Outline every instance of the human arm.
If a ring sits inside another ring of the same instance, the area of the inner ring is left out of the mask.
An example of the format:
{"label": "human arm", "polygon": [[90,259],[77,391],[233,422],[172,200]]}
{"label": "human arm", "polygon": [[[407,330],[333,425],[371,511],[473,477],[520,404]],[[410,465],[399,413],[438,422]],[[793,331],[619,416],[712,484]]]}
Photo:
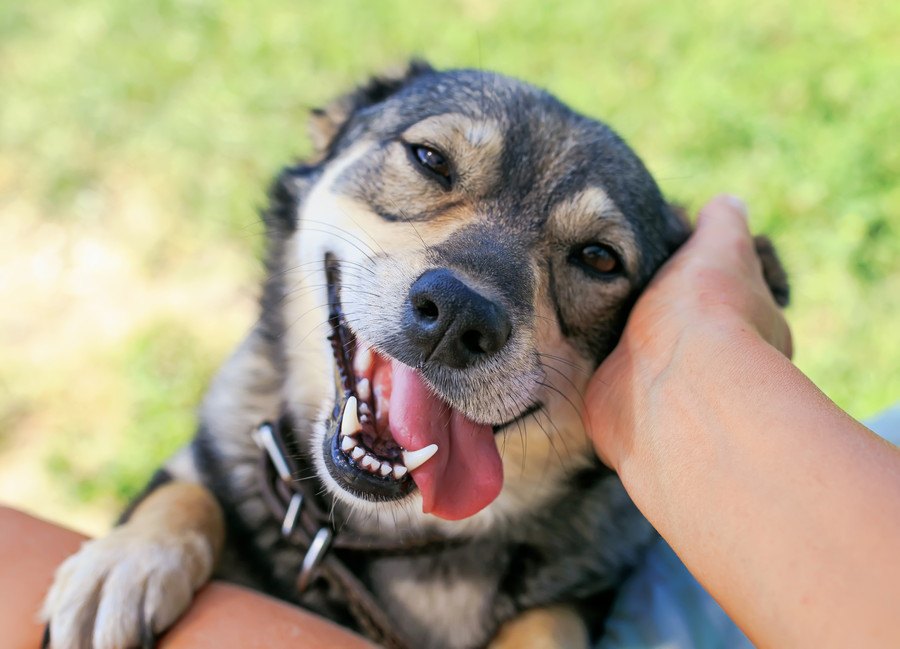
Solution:
{"label": "human arm", "polygon": [[695,575],[758,646],[900,646],[900,626],[896,622],[896,604],[900,590],[900,453],[836,408],[783,354],[791,352],[789,331],[765,286],[744,217],[726,198],[718,198],[701,212],[697,232],[657,277],[636,305],[619,346],[597,371],[588,390],[586,419],[599,454],[618,472],[633,499]]}
{"label": "human arm", "polygon": [[[317,649],[323,647],[338,649],[374,649],[370,643],[331,622],[302,609],[236,585],[213,581],[200,591],[188,612],[159,641],[159,649],[242,649],[249,647],[265,647],[269,649]],[[1,646],[5,649],[34,649],[40,646],[44,625],[35,614],[50,585],[55,568],[87,540],[82,535],[0,505],[0,607]]]}

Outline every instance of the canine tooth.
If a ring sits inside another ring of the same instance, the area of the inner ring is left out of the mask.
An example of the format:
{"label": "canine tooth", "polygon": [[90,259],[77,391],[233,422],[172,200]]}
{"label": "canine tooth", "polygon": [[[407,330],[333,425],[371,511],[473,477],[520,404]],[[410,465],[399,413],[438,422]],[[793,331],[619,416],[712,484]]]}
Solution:
{"label": "canine tooth", "polygon": [[364,455],[365,457],[365,452],[363,448],[356,446],[351,453],[351,457],[355,460],[360,460]]}
{"label": "canine tooth", "polygon": [[392,470],[392,466],[387,462],[383,462],[381,465],[380,470],[381,475],[385,477],[389,474],[390,474]]}
{"label": "canine tooth", "polygon": [[393,467],[392,473],[393,471],[393,477],[398,480],[404,476],[408,471],[407,467],[399,464],[398,464]]}
{"label": "canine tooth", "polygon": [[354,435],[361,430],[361,428],[357,413],[357,400],[355,396],[350,396],[347,400],[341,422],[341,436],[350,436]]}
{"label": "canine tooth", "polygon": [[415,451],[402,451],[403,460],[407,470],[412,471],[418,468],[434,456],[438,449],[437,444],[431,444],[423,448]]}
{"label": "canine tooth", "polygon": [[373,365],[374,359],[374,355],[370,347],[367,347],[358,349],[354,359],[354,368],[356,371],[357,375],[364,375],[369,373]]}
{"label": "canine tooth", "polygon": [[358,380],[356,387],[356,391],[361,401],[367,401],[371,396],[371,385],[369,380],[365,378]]}
{"label": "canine tooth", "polygon": [[341,439],[341,450],[345,452],[350,451],[357,447],[358,442],[354,437],[346,436]]}

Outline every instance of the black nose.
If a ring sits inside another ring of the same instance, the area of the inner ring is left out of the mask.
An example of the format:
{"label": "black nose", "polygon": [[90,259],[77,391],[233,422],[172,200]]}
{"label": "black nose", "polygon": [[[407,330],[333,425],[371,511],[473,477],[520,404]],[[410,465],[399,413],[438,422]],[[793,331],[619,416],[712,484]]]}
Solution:
{"label": "black nose", "polygon": [[506,343],[511,333],[511,324],[505,309],[472,289],[446,269],[434,269],[424,273],[410,288],[407,309],[402,326],[408,340],[424,359],[455,368],[464,368],[499,351]]}

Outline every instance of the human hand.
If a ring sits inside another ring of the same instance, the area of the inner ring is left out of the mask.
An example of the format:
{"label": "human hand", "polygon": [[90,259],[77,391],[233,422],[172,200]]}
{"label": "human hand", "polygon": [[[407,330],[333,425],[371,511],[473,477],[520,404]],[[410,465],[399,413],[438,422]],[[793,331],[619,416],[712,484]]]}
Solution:
{"label": "human hand", "polygon": [[[615,470],[632,446],[634,432],[646,429],[648,410],[665,400],[665,391],[672,387],[667,381],[678,381],[676,368],[685,368],[681,361],[685,354],[691,354],[692,369],[709,367],[714,373],[714,363],[702,363],[704,355],[714,355],[721,345],[743,345],[753,338],[762,339],[790,358],[792,351],[791,335],[788,326],[763,277],[762,267],[747,225],[746,209],[741,201],[728,195],[719,195],[700,210],[695,231],[687,242],[658,273],[634,306],[621,339],[615,350],[599,367],[589,383],[585,398],[585,427],[590,433],[599,456]],[[728,377],[710,376],[711,388]]]}

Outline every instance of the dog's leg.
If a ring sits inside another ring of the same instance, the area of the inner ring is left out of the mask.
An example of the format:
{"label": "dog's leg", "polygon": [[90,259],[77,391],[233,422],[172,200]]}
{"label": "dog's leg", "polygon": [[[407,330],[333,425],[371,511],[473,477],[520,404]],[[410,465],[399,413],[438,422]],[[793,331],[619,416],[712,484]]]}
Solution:
{"label": "dog's leg", "polygon": [[209,579],[224,543],[224,524],[221,509],[211,492],[199,484],[182,478],[182,471],[172,471],[174,479],[153,490],[134,508],[126,522],[106,536],[87,542],[58,568],[42,612],[43,619],[48,622],[52,649],[113,649],[152,645],[154,637],[172,624],[187,608],[195,591]]}
{"label": "dog's leg", "polygon": [[574,608],[563,605],[531,609],[504,624],[489,645],[489,649],[585,649],[589,646],[588,631],[581,616]]}

